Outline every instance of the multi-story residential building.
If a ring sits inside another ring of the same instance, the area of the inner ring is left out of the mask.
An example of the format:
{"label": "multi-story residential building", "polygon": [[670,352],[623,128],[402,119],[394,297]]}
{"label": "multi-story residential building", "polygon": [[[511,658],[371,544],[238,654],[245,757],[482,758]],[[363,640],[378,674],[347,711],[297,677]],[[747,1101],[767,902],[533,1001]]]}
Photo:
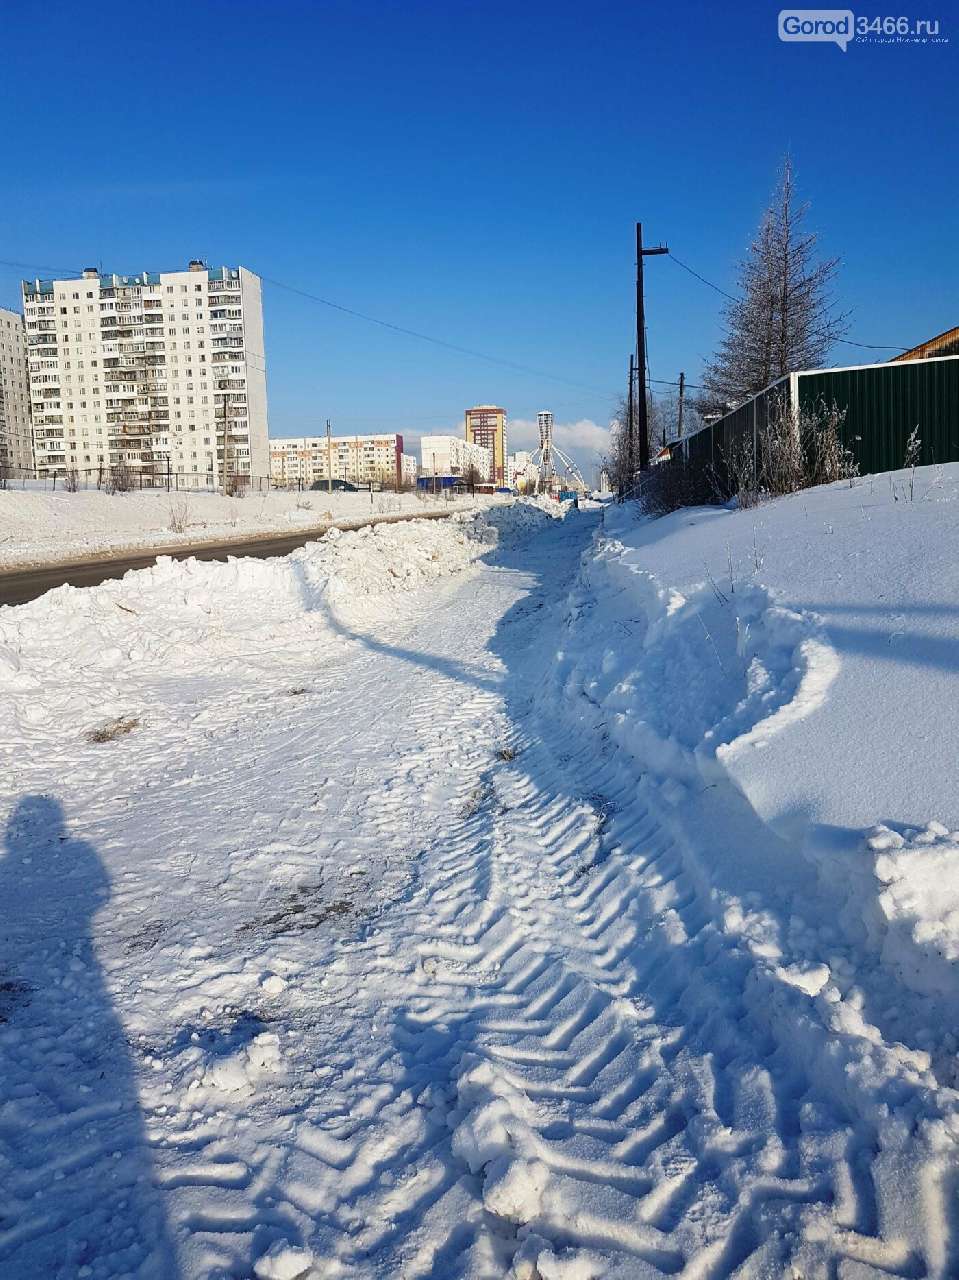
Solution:
{"label": "multi-story residential building", "polygon": [[459,437],[447,435],[426,435],[421,438],[422,475],[465,477],[474,471],[476,480],[486,483],[492,480],[493,456],[491,449],[470,442]]}
{"label": "multi-story residential building", "polygon": [[532,462],[532,454],[528,451],[519,451],[507,455],[507,483],[512,487],[518,487],[526,491],[535,485],[536,472]]}
{"label": "multi-story residential building", "polygon": [[37,467],[42,471],[105,468],[122,463],[148,476],[173,472],[220,477],[224,467],[232,474],[267,476],[269,468],[266,383],[260,278],[244,268],[211,268],[194,259],[187,270],[124,276],[86,269],[80,279],[24,281],[22,285]]}
{"label": "multi-story residential building", "polygon": [[0,309],[0,479],[10,475],[16,476],[33,469],[33,449],[28,372],[23,318],[17,313]]}
{"label": "multi-story residential building", "polygon": [[381,435],[332,436],[328,443],[327,436],[287,438],[274,438],[269,441],[270,471],[273,482],[280,485],[301,485],[305,487],[329,478],[328,458],[332,464],[332,477],[359,485],[372,484],[392,488],[403,485],[403,436],[398,434]]}
{"label": "multi-story residential building", "polygon": [[409,487],[415,487],[418,473],[418,465],[415,455],[403,453],[401,456],[401,468],[402,484],[404,488]]}
{"label": "multi-story residential building", "polygon": [[490,449],[492,456],[493,473],[490,478],[498,484],[504,484],[506,480],[506,455],[507,451],[506,410],[495,406],[484,405],[465,410],[465,437],[468,442]]}

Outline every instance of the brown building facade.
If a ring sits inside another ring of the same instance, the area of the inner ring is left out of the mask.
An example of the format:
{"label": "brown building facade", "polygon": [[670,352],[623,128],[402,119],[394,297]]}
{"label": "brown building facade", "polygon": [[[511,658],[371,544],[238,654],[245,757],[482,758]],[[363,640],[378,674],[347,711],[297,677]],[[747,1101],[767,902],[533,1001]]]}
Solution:
{"label": "brown building facade", "polygon": [[507,481],[506,411],[502,408],[490,405],[482,405],[465,410],[465,437],[467,441],[490,450],[492,455],[493,473],[492,480],[498,485],[504,485]]}

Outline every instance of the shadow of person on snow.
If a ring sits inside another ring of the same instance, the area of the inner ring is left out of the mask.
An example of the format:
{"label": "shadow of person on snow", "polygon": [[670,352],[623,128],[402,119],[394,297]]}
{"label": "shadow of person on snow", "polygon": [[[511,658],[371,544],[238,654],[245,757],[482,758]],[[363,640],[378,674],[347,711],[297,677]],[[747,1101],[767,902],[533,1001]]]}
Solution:
{"label": "shadow of person on snow", "polygon": [[99,967],[92,935],[93,915],[111,899],[110,878],[94,847],[68,834],[61,805],[48,795],[21,796],[7,823],[0,872],[0,1274],[25,1278],[117,1274],[160,1280],[175,1280],[177,1268],[166,1225],[161,1195],[155,1186],[130,1052]]}

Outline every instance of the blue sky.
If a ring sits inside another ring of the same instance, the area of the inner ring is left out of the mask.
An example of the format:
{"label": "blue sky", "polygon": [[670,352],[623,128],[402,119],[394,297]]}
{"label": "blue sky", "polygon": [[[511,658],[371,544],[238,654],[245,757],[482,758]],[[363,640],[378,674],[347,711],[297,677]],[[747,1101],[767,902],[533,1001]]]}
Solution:
{"label": "blue sky", "polygon": [[[328,415],[338,430],[400,429],[408,436],[458,427],[467,404],[498,402],[520,423],[551,407],[582,462],[589,463],[624,377],[633,324],[633,223],[721,287],[732,288],[735,268],[789,148],[825,252],[843,256],[839,301],[854,313],[850,338],[907,345],[959,323],[955,113],[959,22],[944,6],[896,9],[917,18],[940,18],[947,45],[921,46],[782,44],[777,37],[777,5],[682,5],[462,2],[161,3],[139,13],[128,4],[4,6],[0,118],[6,121],[0,257],[46,268],[171,269],[198,255],[215,264],[243,264],[265,276],[392,322],[542,371],[530,374],[465,356],[371,325],[268,284],[264,286],[271,429],[276,436],[317,430]],[[696,377],[718,336],[722,299],[664,257],[646,264],[650,367],[654,378]],[[21,273],[0,264],[0,305],[17,306]],[[888,353],[838,348],[833,363],[859,363]]]}

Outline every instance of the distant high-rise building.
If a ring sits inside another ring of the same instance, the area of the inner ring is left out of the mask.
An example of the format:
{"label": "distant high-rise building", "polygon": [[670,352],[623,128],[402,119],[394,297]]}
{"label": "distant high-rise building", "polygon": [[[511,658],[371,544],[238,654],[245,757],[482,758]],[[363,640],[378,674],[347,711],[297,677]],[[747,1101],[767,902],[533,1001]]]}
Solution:
{"label": "distant high-rise building", "polygon": [[81,278],[22,282],[37,468],[44,472],[125,464],[134,471],[154,476],[172,472],[221,475],[225,441],[228,473],[269,475],[266,382],[260,278],[244,268],[210,268],[195,259],[186,270],[125,276],[85,269]]}
{"label": "distant high-rise building", "polygon": [[518,487],[525,492],[535,486],[537,471],[532,459],[532,454],[528,451],[519,451],[507,455],[507,483],[512,487]]}
{"label": "distant high-rise building", "polygon": [[420,440],[422,474],[429,476],[449,476],[461,478],[471,478],[475,481],[486,483],[492,480],[492,454],[490,449],[455,436],[443,435],[424,435]]}
{"label": "distant high-rise building", "polygon": [[21,475],[33,468],[33,447],[30,410],[29,382],[23,317],[16,313],[0,308],[0,477]]}
{"label": "distant high-rise building", "polygon": [[492,479],[498,484],[506,484],[506,413],[505,409],[489,405],[480,405],[465,411],[465,437],[467,441],[491,450],[493,471]]}
{"label": "distant high-rise building", "polygon": [[[273,481],[278,484],[310,486],[314,483],[328,480],[332,465],[332,478],[358,485],[375,484],[393,489],[409,482],[409,462],[404,463],[403,435],[395,434],[331,436],[328,442],[326,435],[291,438],[273,438],[269,441],[270,471]],[[415,457],[412,480],[415,484]]]}

